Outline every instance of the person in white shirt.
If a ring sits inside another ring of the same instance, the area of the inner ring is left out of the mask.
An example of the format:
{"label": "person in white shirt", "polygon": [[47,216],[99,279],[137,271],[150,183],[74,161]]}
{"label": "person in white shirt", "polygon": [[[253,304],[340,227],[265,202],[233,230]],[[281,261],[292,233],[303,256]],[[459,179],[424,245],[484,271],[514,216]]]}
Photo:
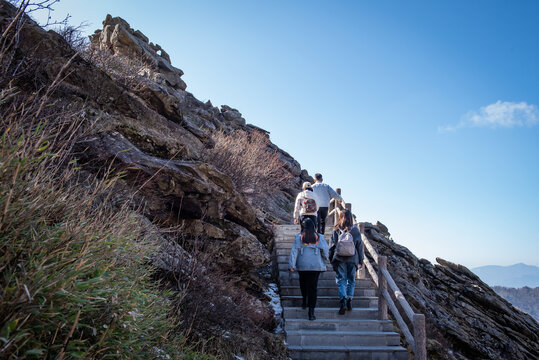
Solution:
{"label": "person in white shirt", "polygon": [[317,224],[318,200],[314,193],[310,182],[304,182],[302,188],[304,189],[296,196],[295,206],[293,215],[295,224],[301,224],[306,218],[310,218],[314,224]]}
{"label": "person in white shirt", "polygon": [[312,186],[313,191],[316,196],[318,200],[317,223],[317,229],[318,233],[323,234],[325,233],[326,220],[331,199],[336,199],[343,203],[344,199],[330,186],[327,184],[323,183],[323,176],[318,172],[315,176],[315,182]]}

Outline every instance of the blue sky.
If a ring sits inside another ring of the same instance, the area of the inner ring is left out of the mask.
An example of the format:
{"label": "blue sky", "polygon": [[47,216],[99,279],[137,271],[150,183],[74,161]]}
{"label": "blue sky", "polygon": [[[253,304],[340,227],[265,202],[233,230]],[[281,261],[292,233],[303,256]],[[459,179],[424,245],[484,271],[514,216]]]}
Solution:
{"label": "blue sky", "polygon": [[214,105],[227,104],[240,110],[248,122],[269,130],[273,141],[293,155],[310,173],[321,172],[332,186],[343,188],[343,194],[360,218],[372,222],[379,220],[387,225],[395,240],[411,249],[416,255],[433,261],[437,256],[472,267],[489,264],[507,265],[520,262],[539,266],[539,236],[535,228],[539,223],[539,51],[539,1],[340,1],[154,1],[84,1],[64,0],[56,5],[55,18],[71,13],[71,24],[88,22],[87,33],[99,28],[107,13],[122,17],[169,53],[174,65],[182,69],[189,90],[202,100],[211,100]]}

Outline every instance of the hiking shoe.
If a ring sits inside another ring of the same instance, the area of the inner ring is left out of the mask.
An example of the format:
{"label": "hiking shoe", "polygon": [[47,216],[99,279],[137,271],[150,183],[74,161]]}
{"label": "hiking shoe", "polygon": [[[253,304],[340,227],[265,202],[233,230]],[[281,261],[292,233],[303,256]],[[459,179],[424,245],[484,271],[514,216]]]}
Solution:
{"label": "hiking shoe", "polygon": [[338,314],[340,315],[344,315],[346,310],[345,305],[345,300],[344,298],[340,300],[340,306]]}
{"label": "hiking shoe", "polygon": [[352,311],[352,300],[351,298],[347,298],[346,303],[346,307],[348,311]]}

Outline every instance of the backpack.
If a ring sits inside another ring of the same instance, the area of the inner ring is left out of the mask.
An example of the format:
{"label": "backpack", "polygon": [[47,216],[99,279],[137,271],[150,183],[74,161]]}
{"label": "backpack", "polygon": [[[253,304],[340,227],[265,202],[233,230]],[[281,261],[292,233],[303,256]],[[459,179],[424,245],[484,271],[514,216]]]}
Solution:
{"label": "backpack", "polygon": [[316,202],[314,199],[310,198],[305,198],[303,201],[303,207],[304,213],[314,213],[317,211],[317,207]]}
{"label": "backpack", "polygon": [[337,244],[336,245],[335,254],[338,256],[347,257],[354,256],[356,252],[354,241],[352,234],[348,231],[341,231],[339,235]]}

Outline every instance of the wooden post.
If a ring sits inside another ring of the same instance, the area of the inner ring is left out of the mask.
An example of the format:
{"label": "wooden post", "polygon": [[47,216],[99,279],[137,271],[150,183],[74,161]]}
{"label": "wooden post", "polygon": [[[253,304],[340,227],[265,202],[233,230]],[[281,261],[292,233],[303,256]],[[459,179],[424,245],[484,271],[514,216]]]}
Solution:
{"label": "wooden post", "polygon": [[[329,215],[328,216],[326,222],[326,226],[328,226],[332,227],[334,224],[334,218],[333,214]],[[335,207],[335,201],[332,199],[331,198],[328,210],[328,214],[332,212]]]}
{"label": "wooden post", "polygon": [[388,320],[388,307],[386,299],[383,296],[384,291],[387,291],[387,281],[381,269],[387,269],[387,256],[378,256],[378,279],[379,285],[378,289],[379,291],[378,302],[379,312],[379,316],[381,320]]}
{"label": "wooden post", "polygon": [[425,318],[425,314],[414,314],[413,318],[414,336],[415,349],[414,350],[415,360],[427,360],[426,341]]}

